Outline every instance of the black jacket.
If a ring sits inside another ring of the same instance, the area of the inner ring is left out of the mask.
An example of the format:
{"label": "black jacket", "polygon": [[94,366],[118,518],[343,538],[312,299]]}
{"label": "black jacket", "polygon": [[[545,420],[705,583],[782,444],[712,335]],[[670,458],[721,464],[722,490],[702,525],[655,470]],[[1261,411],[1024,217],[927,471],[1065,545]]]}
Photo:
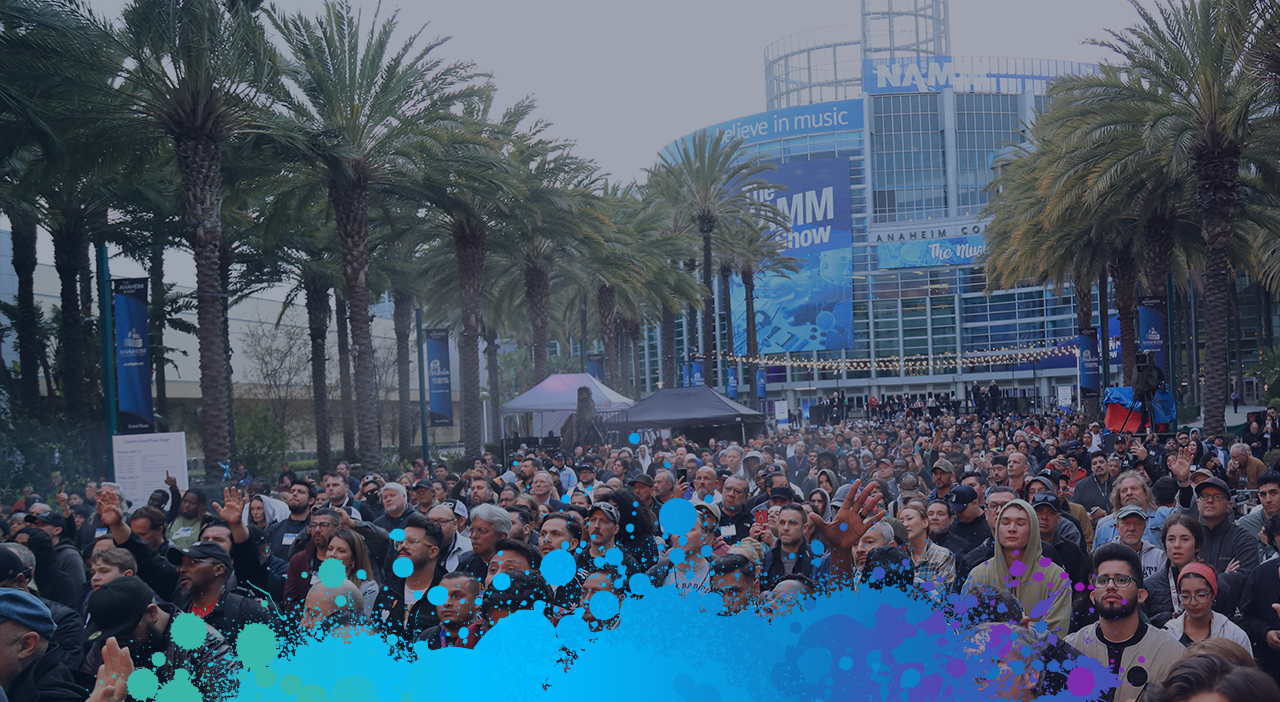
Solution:
{"label": "black jacket", "polygon": [[69,607],[74,607],[81,588],[87,579],[83,557],[73,541],[61,541],[54,547],[52,552],[54,570],[59,574],[49,582],[55,587],[46,587],[42,596]]}
{"label": "black jacket", "polygon": [[[414,642],[422,632],[440,623],[434,606],[428,602],[426,592],[431,587],[425,588],[421,596],[408,611],[406,620],[406,605],[404,597],[405,579],[389,574],[372,608],[372,620],[384,633],[397,635],[405,642]],[[433,586],[439,582],[438,578],[432,581]]]}
{"label": "black jacket", "polygon": [[389,532],[402,527],[417,510],[411,505],[407,505],[405,509],[399,517],[392,517],[384,511],[375,519],[371,523]]}
{"label": "black jacket", "polygon": [[[1145,578],[1143,586],[1149,595],[1143,605],[1143,609],[1154,626],[1162,627],[1174,617],[1173,595],[1169,584],[1170,566],[1167,561],[1160,570]],[[1218,592],[1213,604],[1212,609],[1234,619],[1238,601],[1238,593],[1233,590],[1226,580],[1219,577],[1217,582]]]}
{"label": "black jacket", "polygon": [[[212,611],[203,620],[218,631],[226,641],[228,647],[233,651],[239,633],[248,623],[263,623],[277,630],[281,620],[269,609],[256,600],[248,596],[248,592],[243,590],[236,592],[224,589]],[[182,591],[175,597],[173,604],[185,612],[189,612],[193,603],[189,592]]]}
{"label": "black jacket", "polygon": [[76,683],[71,671],[67,666],[60,662],[63,654],[54,643],[50,643],[46,654],[23,670],[5,689],[8,698],[14,702],[83,702],[89,695],[89,691]]}
{"label": "black jacket", "polygon": [[41,601],[48,607],[55,625],[55,630],[50,639],[51,645],[46,657],[52,656],[70,669],[76,669],[83,657],[85,647],[82,638],[84,621],[74,609],[48,599],[41,596]]}
{"label": "black jacket", "polygon": [[1271,605],[1280,603],[1280,558],[1273,558],[1258,566],[1249,577],[1240,598],[1241,626],[1253,643],[1256,659],[1261,669],[1280,682],[1280,653],[1266,644],[1266,635],[1269,630],[1280,630],[1280,616]]}
{"label": "black jacket", "polygon": [[131,533],[125,543],[116,545],[129,551],[134,557],[138,566],[137,576],[145,582],[156,592],[172,601],[172,597],[178,589],[178,572],[175,566],[159,553],[154,550],[135,533]]}
{"label": "black jacket", "polygon": [[[1219,574],[1218,582],[1226,581],[1237,590],[1242,589],[1247,578],[1260,561],[1259,544],[1257,537],[1235,524],[1234,519],[1229,515],[1214,528],[1204,527],[1205,539],[1199,555],[1201,561],[1214,567]],[[1224,571],[1233,559],[1239,561],[1240,566],[1238,571],[1228,573]]]}
{"label": "black jacket", "polygon": [[480,556],[473,551],[466,551],[459,558],[456,570],[459,572],[465,572],[470,574],[479,580],[483,583],[486,579],[489,566]]}
{"label": "black jacket", "polygon": [[955,557],[957,561],[966,553],[974,547],[965,539],[960,537],[949,531],[944,534],[940,535],[929,534],[929,539],[935,543],[951,551]]}
{"label": "black jacket", "polygon": [[969,543],[969,550],[979,546],[991,537],[990,529],[985,516],[980,516],[968,524],[963,523],[958,518],[952,522],[950,533]]}
{"label": "black jacket", "polygon": [[754,522],[754,512],[744,506],[738,515],[732,516],[722,510],[722,515],[719,523],[721,535],[727,544],[735,544],[748,537]]}
{"label": "black jacket", "polygon": [[[785,576],[784,561],[788,557],[783,553],[780,541],[772,550],[772,561],[761,579],[761,591],[770,590]],[[800,574],[808,577],[812,575],[816,561],[807,543],[802,542],[800,550],[796,555],[792,572],[794,574]]]}

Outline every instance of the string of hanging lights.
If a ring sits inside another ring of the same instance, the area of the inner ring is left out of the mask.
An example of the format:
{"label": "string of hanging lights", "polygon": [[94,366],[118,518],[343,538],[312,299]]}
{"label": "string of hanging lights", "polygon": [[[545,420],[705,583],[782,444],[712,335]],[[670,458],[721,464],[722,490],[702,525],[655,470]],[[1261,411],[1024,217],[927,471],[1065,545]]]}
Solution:
{"label": "string of hanging lights", "polygon": [[928,354],[886,357],[871,359],[818,359],[763,355],[751,356],[731,354],[716,354],[715,358],[722,362],[752,364],[766,366],[776,366],[838,372],[881,370],[941,370],[972,366],[1036,363],[1053,358],[1078,356],[1078,349],[1074,347],[1056,346],[1051,347],[1007,348],[961,354]]}

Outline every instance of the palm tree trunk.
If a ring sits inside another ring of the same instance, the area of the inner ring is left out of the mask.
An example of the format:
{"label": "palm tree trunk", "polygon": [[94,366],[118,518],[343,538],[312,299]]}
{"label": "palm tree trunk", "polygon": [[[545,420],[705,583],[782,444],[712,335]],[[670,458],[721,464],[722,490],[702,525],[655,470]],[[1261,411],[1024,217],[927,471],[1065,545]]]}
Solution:
{"label": "palm tree trunk", "polygon": [[459,270],[459,280],[462,332],[459,342],[459,370],[461,390],[461,436],[467,456],[481,456],[482,412],[480,399],[479,362],[479,335],[483,317],[483,290],[485,279],[484,267],[486,254],[487,230],[482,223],[465,218],[454,222],[452,233]]}
{"label": "palm tree trunk", "polygon": [[303,281],[311,350],[310,356],[317,469],[322,472],[331,468],[330,417],[326,367],[327,333],[330,312],[328,284],[308,279]]}
{"label": "palm tree trunk", "polygon": [[496,441],[500,441],[503,435],[503,414],[501,410],[501,390],[502,386],[501,365],[499,357],[499,346],[496,332],[491,325],[485,325],[485,336],[486,346],[485,351],[488,380],[490,421],[493,434],[491,438]]}
{"label": "palm tree trunk", "polygon": [[1234,359],[1235,379],[1233,387],[1243,395],[1244,391],[1243,382],[1243,359],[1242,346],[1243,322],[1239,308],[1239,293],[1234,275],[1228,288],[1229,296],[1229,318],[1228,323],[1231,335]]}
{"label": "palm tree trunk", "polygon": [[233,350],[231,345],[229,319],[231,271],[234,254],[224,237],[220,251],[220,267],[219,272],[223,294],[219,299],[221,330],[225,352],[225,369],[227,393],[227,424],[229,455],[233,465],[239,461],[236,442],[234,396],[234,383],[232,361]]}
{"label": "palm tree trunk", "polygon": [[[1092,283],[1077,276],[1074,282],[1074,299],[1078,333],[1082,337],[1092,337],[1096,346],[1097,331],[1093,326],[1093,310],[1091,290]],[[1098,406],[1096,401],[1084,401],[1082,389],[1080,393],[1082,407],[1087,421],[1092,422],[1098,420]]]}
{"label": "palm tree trunk", "polygon": [[18,287],[15,317],[13,323],[17,339],[20,374],[18,384],[20,402],[30,417],[40,417],[40,390],[39,379],[41,360],[45,353],[44,345],[40,338],[39,317],[34,297],[34,274],[37,263],[37,223],[35,218],[14,208],[7,211],[11,228],[13,266],[16,274]]}
{"label": "palm tree trunk", "polygon": [[379,437],[377,385],[368,285],[369,262],[368,185],[357,180],[330,182],[329,197],[334,209],[336,227],[342,247],[342,268],[346,288],[352,352],[354,356],[354,378],[356,426],[360,462],[365,472],[376,472],[381,466],[381,443]]}
{"label": "palm tree trunk", "polygon": [[155,398],[156,432],[165,432],[169,431],[169,411],[167,399],[167,356],[164,343],[164,335],[167,319],[167,293],[164,283],[164,255],[165,247],[161,244],[154,244],[151,249],[148,273],[150,280],[150,296],[149,342],[155,386]]}
{"label": "palm tree trunk", "polygon": [[1106,388],[1111,385],[1110,372],[1111,361],[1110,348],[1110,339],[1108,287],[1109,278],[1105,266],[1099,275],[1097,283],[1099,306],[1099,314],[1100,348],[1102,376],[1102,394],[1105,394]]}
{"label": "palm tree trunk", "polygon": [[[94,272],[92,264],[94,257],[92,253],[93,245],[86,230],[83,243],[77,250],[80,271],[79,284],[80,313],[82,319],[87,319],[93,316],[93,310]],[[89,226],[89,222],[85,221],[86,226]]]}
{"label": "palm tree trunk", "polygon": [[633,371],[632,396],[634,400],[639,400],[641,396],[643,383],[642,379],[644,375],[641,370],[641,356],[640,352],[641,342],[641,326],[637,320],[630,320],[627,329],[631,342]]}
{"label": "palm tree trunk", "polygon": [[76,426],[86,419],[86,371],[84,331],[78,284],[81,272],[81,251],[84,247],[84,231],[77,213],[69,206],[61,211],[57,222],[49,228],[54,246],[55,267],[60,281],[60,297],[59,354],[61,358],[61,385],[64,408],[68,418]]}
{"label": "palm tree trunk", "polygon": [[1131,386],[1136,363],[1137,342],[1136,327],[1136,295],[1137,289],[1136,266],[1131,252],[1121,247],[1113,250],[1109,264],[1115,287],[1117,314],[1121,344],[1122,378],[1123,386]]}
{"label": "palm tree trunk", "polygon": [[715,306],[712,269],[712,234],[716,225],[715,217],[700,217],[698,219],[698,229],[702,237],[702,279],[705,297],[703,303],[702,344],[702,353],[704,360],[704,378],[707,385],[714,386],[716,375],[714,334],[715,326]]}
{"label": "palm tree trunk", "polygon": [[1146,281],[1146,289],[1150,295],[1165,298],[1167,294],[1167,280],[1171,267],[1174,247],[1173,230],[1176,225],[1176,216],[1161,212],[1150,214],[1144,225],[1144,251],[1143,270]]}
{"label": "palm tree trunk", "polygon": [[1227,360],[1229,343],[1227,323],[1228,289],[1234,283],[1227,258],[1226,247],[1236,235],[1235,218],[1239,208],[1239,194],[1240,147],[1215,134],[1210,134],[1202,147],[1193,155],[1192,168],[1197,180],[1197,191],[1193,199],[1201,216],[1202,236],[1206,246],[1205,281],[1205,339],[1203,409],[1205,436],[1212,437],[1225,431],[1225,409],[1229,392]]}
{"label": "palm tree trunk", "polygon": [[662,359],[661,363],[662,383],[663,388],[675,387],[675,370],[677,363],[677,358],[675,348],[675,313],[664,305],[662,309],[661,332]]}
{"label": "palm tree trunk", "polygon": [[533,364],[533,385],[539,384],[548,377],[548,328],[550,296],[550,283],[548,273],[534,261],[526,262],[524,270],[526,300],[529,314],[531,330],[530,341]]}
{"label": "palm tree trunk", "polygon": [[[730,284],[733,271],[730,267],[721,265],[720,269],[722,306],[725,318],[726,342],[724,352],[726,356],[735,356],[735,348],[730,295]],[[728,373],[737,365],[726,360],[724,365],[725,371],[724,384],[727,388],[728,380]],[[741,388],[741,378],[739,384]]]}
{"label": "palm tree trunk", "polygon": [[221,161],[222,153],[221,144],[213,137],[175,139],[175,149],[182,185],[189,242],[192,248],[196,269],[196,288],[200,367],[200,431],[206,466],[215,465],[230,459],[230,435],[227,408],[230,392],[225,371],[226,355],[221,325],[222,290],[219,255],[221,238]]}
{"label": "palm tree trunk", "polygon": [[393,320],[396,350],[396,358],[398,410],[397,435],[399,455],[400,460],[407,461],[413,458],[412,448],[414,432],[414,404],[411,398],[411,375],[409,337],[412,326],[413,302],[411,294],[406,291],[397,290],[392,292],[393,302]]}
{"label": "palm tree trunk", "polygon": [[339,386],[343,434],[343,459],[354,460],[357,454],[350,367],[350,351],[348,337],[348,317],[346,300],[335,294],[335,315],[339,369]]}
{"label": "palm tree trunk", "polygon": [[616,291],[612,286],[600,285],[597,289],[597,312],[600,318],[600,326],[602,342],[604,347],[604,364],[605,384],[611,388],[615,386],[613,363],[617,356],[616,313]]}
{"label": "palm tree trunk", "polygon": [[[746,354],[749,359],[756,359],[759,353],[754,300],[754,269],[749,265],[743,268],[741,275],[744,287],[744,299],[746,326]],[[752,394],[751,402],[745,403],[750,407],[760,408],[758,401],[760,390],[757,386],[758,365],[752,361],[747,367],[747,371],[750,375]]]}

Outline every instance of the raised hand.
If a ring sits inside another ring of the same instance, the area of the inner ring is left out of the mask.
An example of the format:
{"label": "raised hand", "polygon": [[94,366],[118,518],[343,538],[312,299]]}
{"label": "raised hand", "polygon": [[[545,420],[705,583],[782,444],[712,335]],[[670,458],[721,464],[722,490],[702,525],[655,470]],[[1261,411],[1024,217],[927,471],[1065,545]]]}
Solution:
{"label": "raised hand", "polygon": [[119,496],[112,491],[100,491],[97,501],[97,513],[104,527],[109,529],[114,527],[123,523],[123,512],[119,503]]}
{"label": "raised hand", "polygon": [[94,689],[86,702],[123,702],[127,695],[127,681],[135,668],[128,647],[121,648],[115,637],[110,637],[103,645],[102,652],[104,663],[98,667],[96,682]]}
{"label": "raised hand", "polygon": [[1195,455],[1195,451],[1194,447],[1189,446],[1179,449],[1177,457],[1170,468],[1171,472],[1177,481],[1181,483],[1188,481],[1190,476],[1192,461]]}
{"label": "raised hand", "polygon": [[[853,483],[844,503],[832,521],[828,522],[815,513],[810,515],[810,521],[818,532],[831,546],[833,551],[851,553],[852,548],[871,526],[887,513],[876,505],[884,498],[879,492],[877,483],[872,482],[863,488],[860,479]],[[851,501],[847,497],[856,493],[856,498]]]}
{"label": "raised hand", "polygon": [[172,487],[177,487],[177,482],[176,478],[170,475],[168,471],[166,471],[166,476],[164,481],[167,486]]}
{"label": "raised hand", "polygon": [[239,489],[229,488],[224,488],[224,497],[223,504],[213,503],[213,508],[216,514],[231,527],[241,524],[245,500],[244,495]]}

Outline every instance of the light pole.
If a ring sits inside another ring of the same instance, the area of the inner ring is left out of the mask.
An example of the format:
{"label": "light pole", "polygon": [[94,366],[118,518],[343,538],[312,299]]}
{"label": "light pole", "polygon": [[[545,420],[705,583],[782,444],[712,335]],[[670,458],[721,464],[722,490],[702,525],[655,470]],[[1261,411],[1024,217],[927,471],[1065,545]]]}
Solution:
{"label": "light pole", "polygon": [[429,442],[428,438],[429,422],[429,412],[427,378],[424,348],[423,315],[422,309],[418,307],[415,311],[416,319],[416,336],[418,359],[419,393],[419,400],[423,458],[424,462],[429,462]]}
{"label": "light pole", "polygon": [[115,480],[112,439],[117,434],[117,405],[116,368],[114,354],[114,331],[113,310],[108,256],[105,244],[98,243],[96,247],[97,261],[97,279],[99,295],[100,337],[104,399],[104,414],[107,437],[107,450],[106,454],[108,473]]}

